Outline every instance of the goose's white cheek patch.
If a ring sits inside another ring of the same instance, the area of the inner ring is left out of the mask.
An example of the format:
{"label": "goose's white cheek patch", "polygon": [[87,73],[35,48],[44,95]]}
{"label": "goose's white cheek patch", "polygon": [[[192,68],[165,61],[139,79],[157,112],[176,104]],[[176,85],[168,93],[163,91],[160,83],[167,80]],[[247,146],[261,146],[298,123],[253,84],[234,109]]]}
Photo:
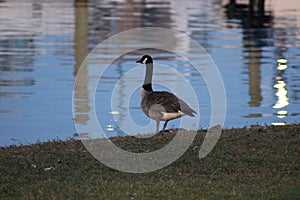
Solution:
{"label": "goose's white cheek patch", "polygon": [[148,59],[147,57],[141,62],[144,64],[145,64]]}

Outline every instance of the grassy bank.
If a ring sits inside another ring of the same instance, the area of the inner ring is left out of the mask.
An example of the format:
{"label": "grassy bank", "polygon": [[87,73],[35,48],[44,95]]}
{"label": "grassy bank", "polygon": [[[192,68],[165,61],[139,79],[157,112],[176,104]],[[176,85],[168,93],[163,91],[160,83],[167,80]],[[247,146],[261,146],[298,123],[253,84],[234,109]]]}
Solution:
{"label": "grassy bank", "polygon": [[[0,199],[14,199],[18,197],[25,199],[137,199],[300,199],[300,124],[277,127],[260,127],[224,130],[216,146],[208,156],[202,159],[198,158],[199,147],[205,135],[205,131],[199,131],[193,143],[183,156],[169,166],[157,171],[143,174],[133,174],[123,173],[109,168],[102,164],[87,152],[81,142],[76,140],[62,141],[56,141],[16,147],[16,146],[0,148]],[[147,151],[159,148],[171,140],[174,135],[166,134],[162,136],[155,136],[149,139],[135,139],[131,137],[113,138],[112,141],[121,147],[136,151]]]}

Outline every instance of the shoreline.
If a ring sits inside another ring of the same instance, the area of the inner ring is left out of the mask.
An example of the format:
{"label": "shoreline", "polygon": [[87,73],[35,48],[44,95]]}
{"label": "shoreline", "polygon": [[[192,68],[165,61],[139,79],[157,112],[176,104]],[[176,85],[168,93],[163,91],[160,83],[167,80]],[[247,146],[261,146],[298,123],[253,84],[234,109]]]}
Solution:
{"label": "shoreline", "polygon": [[[15,141],[15,144],[12,144],[0,145],[0,148],[8,148],[12,146],[17,147],[34,145],[38,143],[40,144],[44,143],[53,142],[73,141],[76,140],[80,141],[81,139],[77,132],[72,135],[73,136],[69,136],[64,139],[57,136],[56,139],[46,139],[42,140],[38,139],[34,142],[26,142],[25,139],[23,143],[21,139],[13,138],[9,139],[12,141]],[[294,124],[275,125],[271,124],[259,125],[254,125],[239,127],[226,127],[222,128],[222,132],[227,131],[238,129],[249,129],[258,127],[262,128],[275,127],[279,127],[292,126],[299,125],[300,123],[292,123]],[[155,136],[155,133],[153,133],[149,132],[149,133],[138,134],[130,136],[131,135],[114,135],[107,138],[109,139],[117,138],[130,137],[150,137]],[[208,128],[200,128],[196,131],[199,132],[207,132]],[[181,128],[170,128],[166,130],[173,130],[180,129]],[[181,129],[187,132],[194,131],[196,130],[191,130]],[[98,138],[94,140],[101,139],[103,138]],[[85,137],[85,135],[82,136]]]}

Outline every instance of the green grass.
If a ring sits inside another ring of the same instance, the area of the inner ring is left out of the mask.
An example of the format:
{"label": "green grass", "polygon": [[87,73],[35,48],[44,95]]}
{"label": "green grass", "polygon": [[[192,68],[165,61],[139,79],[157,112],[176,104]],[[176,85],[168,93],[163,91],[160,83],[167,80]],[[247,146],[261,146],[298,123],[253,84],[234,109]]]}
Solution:
{"label": "green grass", "polygon": [[[199,131],[193,143],[183,156],[170,165],[158,171],[141,174],[132,174],[120,172],[105,166],[88,153],[80,141],[76,140],[47,142],[21,146],[0,147],[0,199],[51,199],[300,199],[300,123],[296,125],[259,127],[224,130],[214,149],[203,159],[198,159],[199,147],[205,135],[205,131]],[[162,136],[155,136],[148,139],[136,139],[132,137],[112,138],[113,142],[119,146],[135,152],[151,151],[159,148],[170,141],[174,135],[169,133]],[[44,171],[51,166],[52,169]]]}

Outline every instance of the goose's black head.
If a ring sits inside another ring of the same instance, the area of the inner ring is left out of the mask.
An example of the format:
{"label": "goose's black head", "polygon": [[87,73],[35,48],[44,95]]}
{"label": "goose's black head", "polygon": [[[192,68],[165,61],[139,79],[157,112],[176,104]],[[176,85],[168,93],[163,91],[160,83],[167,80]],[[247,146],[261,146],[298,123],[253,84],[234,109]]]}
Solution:
{"label": "goose's black head", "polygon": [[152,57],[148,55],[145,55],[139,60],[135,62],[144,64],[153,63],[153,61]]}

